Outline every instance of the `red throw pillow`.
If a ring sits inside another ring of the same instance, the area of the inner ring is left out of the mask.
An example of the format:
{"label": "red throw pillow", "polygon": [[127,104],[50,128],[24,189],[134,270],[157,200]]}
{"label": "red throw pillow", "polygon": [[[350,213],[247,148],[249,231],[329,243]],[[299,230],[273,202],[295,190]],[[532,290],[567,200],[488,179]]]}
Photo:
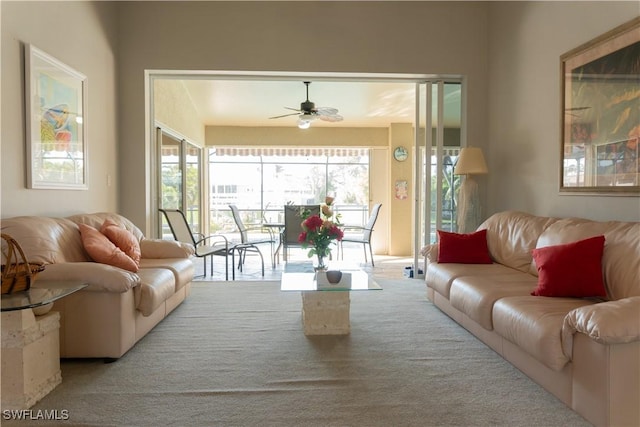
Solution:
{"label": "red throw pillow", "polygon": [[128,230],[120,226],[111,220],[106,218],[100,230],[100,232],[104,235],[121,250],[131,258],[138,266],[140,265],[141,253],[139,242],[137,238]]}
{"label": "red throw pillow", "polygon": [[114,244],[104,235],[96,229],[83,223],[79,224],[83,246],[91,258],[96,262],[110,265],[134,272],[138,272],[138,265],[127,255]]}
{"label": "red throw pillow", "polygon": [[532,253],[538,270],[538,287],[530,294],[536,296],[563,297],[606,297],[601,263],[605,240],[603,235],[590,238],[567,244],[545,247],[534,249]]}
{"label": "red throw pillow", "polygon": [[461,234],[437,230],[438,236],[438,263],[454,263],[477,264],[491,264],[492,260],[489,253],[486,236],[487,229],[468,234]]}

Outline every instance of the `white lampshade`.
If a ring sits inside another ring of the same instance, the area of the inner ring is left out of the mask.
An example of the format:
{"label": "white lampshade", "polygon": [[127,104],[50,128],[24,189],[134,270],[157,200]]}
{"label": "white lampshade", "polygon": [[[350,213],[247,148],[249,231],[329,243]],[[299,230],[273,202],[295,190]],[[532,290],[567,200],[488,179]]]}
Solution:
{"label": "white lampshade", "polygon": [[477,147],[464,147],[461,151],[454,169],[454,174],[459,175],[488,174],[488,169],[481,149]]}

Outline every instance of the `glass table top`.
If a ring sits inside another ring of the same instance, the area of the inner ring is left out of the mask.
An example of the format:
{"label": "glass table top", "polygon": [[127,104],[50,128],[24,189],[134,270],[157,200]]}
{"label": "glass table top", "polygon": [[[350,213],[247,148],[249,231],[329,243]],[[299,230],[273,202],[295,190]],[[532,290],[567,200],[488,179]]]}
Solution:
{"label": "glass table top", "polygon": [[36,282],[39,287],[32,287],[28,290],[1,295],[1,312],[40,307],[51,303],[59,299],[69,295],[88,286],[87,283],[80,281],[47,281],[41,280]]}
{"label": "glass table top", "polygon": [[318,284],[316,280],[316,275],[311,262],[286,262],[281,280],[281,291],[343,291],[382,290],[382,287],[377,283],[366,273],[353,264],[337,262],[329,262],[329,270],[338,270],[342,272],[351,274],[351,286],[349,289],[342,287],[333,288],[327,287],[318,288]]}

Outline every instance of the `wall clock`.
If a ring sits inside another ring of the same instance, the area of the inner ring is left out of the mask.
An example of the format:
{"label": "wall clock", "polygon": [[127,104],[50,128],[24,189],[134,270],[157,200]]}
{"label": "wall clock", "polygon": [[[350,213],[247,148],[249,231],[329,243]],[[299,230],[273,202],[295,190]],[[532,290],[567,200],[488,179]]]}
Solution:
{"label": "wall clock", "polygon": [[408,157],[408,152],[406,148],[402,146],[400,146],[395,149],[393,153],[394,159],[401,162],[406,160]]}

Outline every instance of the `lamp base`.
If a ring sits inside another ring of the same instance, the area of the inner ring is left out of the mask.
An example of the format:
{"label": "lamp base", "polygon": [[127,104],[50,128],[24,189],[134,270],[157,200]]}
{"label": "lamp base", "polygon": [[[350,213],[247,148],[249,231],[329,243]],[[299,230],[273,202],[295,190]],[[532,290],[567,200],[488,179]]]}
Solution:
{"label": "lamp base", "polygon": [[470,233],[475,231],[480,224],[481,218],[481,212],[479,196],[478,185],[476,181],[472,179],[470,175],[466,175],[459,189],[457,202],[458,206],[458,214],[457,219],[458,233]]}

